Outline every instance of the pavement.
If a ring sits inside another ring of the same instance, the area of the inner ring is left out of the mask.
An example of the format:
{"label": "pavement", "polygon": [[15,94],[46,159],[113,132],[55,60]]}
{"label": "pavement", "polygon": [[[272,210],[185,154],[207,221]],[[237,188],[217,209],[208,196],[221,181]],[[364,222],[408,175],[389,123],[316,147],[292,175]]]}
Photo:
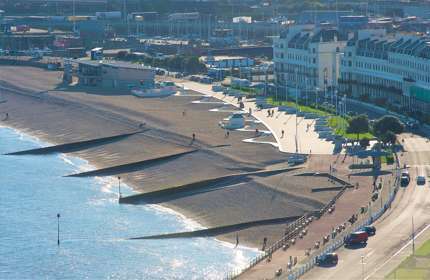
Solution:
{"label": "pavement", "polygon": [[328,268],[316,267],[299,279],[315,280],[336,279],[382,279],[400,264],[403,259],[411,253],[412,219],[413,219],[415,235],[419,236],[416,247],[430,237],[430,186],[428,182],[423,186],[417,186],[415,179],[417,175],[430,176],[430,145],[425,138],[405,133],[401,138],[405,148],[405,153],[400,157],[401,163],[409,166],[411,181],[407,187],[400,188],[391,209],[374,224],[377,229],[376,235],[370,238],[366,247],[358,249],[350,249],[342,248],[338,250],[339,262],[337,266]]}
{"label": "pavement", "polygon": [[[329,155],[337,153],[336,145],[329,141],[319,138],[318,133],[314,131],[314,120],[296,116],[295,114],[288,114],[278,111],[277,107],[259,110],[254,101],[248,101],[244,100],[244,106],[243,111],[248,112],[251,108],[252,116],[263,123],[269,129],[276,140],[278,148],[281,152],[311,154],[325,154]],[[178,86],[182,86],[186,89],[195,91],[210,96],[214,97],[238,108],[239,104],[234,96],[227,96],[219,92],[215,92],[211,90],[212,85],[209,85],[188,81],[177,82]],[[274,110],[273,116],[269,116],[268,110]],[[296,121],[297,123],[297,141],[298,143],[296,151]]]}

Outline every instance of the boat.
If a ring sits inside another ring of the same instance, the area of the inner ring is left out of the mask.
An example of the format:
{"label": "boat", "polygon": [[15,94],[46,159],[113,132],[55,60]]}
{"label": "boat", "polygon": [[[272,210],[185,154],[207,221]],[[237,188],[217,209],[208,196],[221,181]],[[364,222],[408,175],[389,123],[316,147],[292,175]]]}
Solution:
{"label": "boat", "polygon": [[176,85],[172,82],[168,81],[163,81],[165,82],[157,83],[155,87],[151,88],[144,88],[132,89],[131,91],[134,96],[144,98],[148,98],[167,97],[173,95],[177,93],[177,89]]}

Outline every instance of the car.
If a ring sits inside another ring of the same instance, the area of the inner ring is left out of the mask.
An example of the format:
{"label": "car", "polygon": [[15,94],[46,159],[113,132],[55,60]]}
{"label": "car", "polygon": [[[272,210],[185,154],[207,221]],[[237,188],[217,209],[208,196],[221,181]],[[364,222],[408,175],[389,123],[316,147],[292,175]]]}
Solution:
{"label": "car", "polygon": [[417,175],[416,182],[417,180],[417,185],[424,185],[426,184],[426,180],[425,176],[419,175],[418,177]]}
{"label": "car", "polygon": [[326,253],[316,258],[316,261],[317,265],[321,266],[328,265],[337,265],[338,261],[338,255],[335,253]]}
{"label": "car", "polygon": [[373,226],[368,225],[370,226],[365,226],[363,229],[363,231],[367,232],[368,236],[372,236],[376,234],[376,228]]}
{"label": "car", "polygon": [[366,244],[368,239],[369,234],[365,231],[357,231],[350,234],[350,235],[346,237],[345,241],[345,245],[348,246],[362,244]]}
{"label": "car", "polygon": [[405,187],[409,184],[410,180],[409,176],[401,176],[400,182],[402,187]]}

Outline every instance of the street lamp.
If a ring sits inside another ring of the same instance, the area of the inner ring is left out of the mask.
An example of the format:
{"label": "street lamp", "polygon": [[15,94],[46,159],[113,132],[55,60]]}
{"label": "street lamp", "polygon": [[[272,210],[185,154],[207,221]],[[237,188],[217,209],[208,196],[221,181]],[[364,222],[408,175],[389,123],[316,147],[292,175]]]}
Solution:
{"label": "street lamp", "polygon": [[60,215],[61,214],[57,213],[57,246],[61,245],[60,244],[60,235],[59,237],[60,231],[60,222],[59,224]]}
{"label": "street lamp", "polygon": [[122,177],[118,176],[118,191],[119,199],[121,199],[121,178]]}

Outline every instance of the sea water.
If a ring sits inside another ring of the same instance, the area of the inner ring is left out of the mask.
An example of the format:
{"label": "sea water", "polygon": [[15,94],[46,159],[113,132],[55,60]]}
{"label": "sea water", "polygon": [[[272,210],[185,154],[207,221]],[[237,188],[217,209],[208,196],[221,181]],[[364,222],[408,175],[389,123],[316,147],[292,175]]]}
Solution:
{"label": "sea water", "polygon": [[[37,156],[28,155],[14,156],[0,155],[0,279],[222,279],[225,274],[233,268],[244,267],[248,259],[256,255],[257,251],[241,247],[234,249],[232,245],[220,242],[213,238],[172,239],[168,240],[127,240],[128,238],[154,234],[192,230],[202,227],[177,213],[162,207],[147,205],[118,205],[117,182],[111,178],[71,178],[62,176],[92,168],[86,162],[78,158],[58,154]],[[21,134],[14,130],[0,127],[0,154],[39,147],[43,144],[32,137]],[[57,246],[57,213],[59,213],[60,237],[60,246]],[[122,192],[126,194],[132,191],[123,185]]]}

